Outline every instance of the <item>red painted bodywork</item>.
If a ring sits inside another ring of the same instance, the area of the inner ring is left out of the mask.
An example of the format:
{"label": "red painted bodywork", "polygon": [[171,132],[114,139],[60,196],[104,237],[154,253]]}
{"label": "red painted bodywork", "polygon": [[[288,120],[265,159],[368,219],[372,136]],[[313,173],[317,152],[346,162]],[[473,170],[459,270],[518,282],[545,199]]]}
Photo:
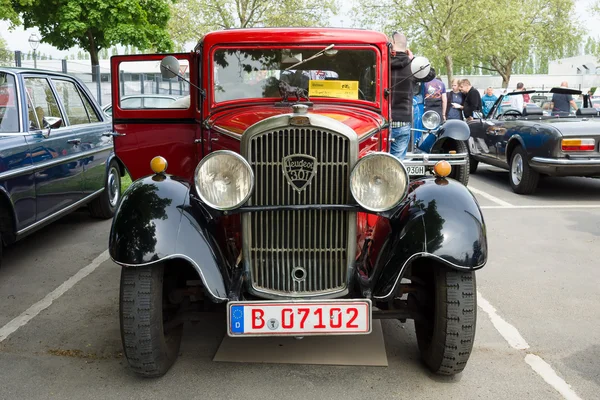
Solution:
{"label": "red painted bodywork", "polygon": [[[112,80],[114,131],[128,135],[115,138],[115,148],[117,155],[125,164],[133,179],[151,174],[150,159],[159,154],[168,160],[168,173],[182,177],[192,183],[195,166],[203,156],[213,151],[224,149],[239,152],[241,135],[251,125],[267,117],[291,112],[291,108],[273,106],[278,99],[246,99],[215,103],[212,95],[213,55],[216,49],[245,47],[258,48],[283,48],[293,46],[323,48],[333,43],[339,48],[370,48],[376,53],[378,75],[374,102],[359,100],[316,98],[310,100],[315,104],[308,112],[328,116],[342,122],[357,132],[360,143],[359,154],[360,158],[370,151],[388,151],[388,137],[389,103],[385,93],[389,85],[389,50],[387,38],[383,33],[356,29],[318,28],[261,28],[257,29],[236,29],[213,32],[206,34],[192,53],[174,54],[177,58],[188,60],[190,64],[190,81],[206,91],[206,99],[200,103],[196,91],[192,88],[190,109],[184,110],[163,109],[143,110],[123,110],[118,107],[119,85],[119,63],[126,61],[162,60],[164,54],[113,57],[111,61]],[[367,237],[372,239],[370,249],[380,249],[390,227],[377,216],[359,212],[357,236],[359,253]],[[228,233],[235,231],[230,223],[239,224],[239,218],[227,218]],[[234,240],[239,243],[239,237]]]}

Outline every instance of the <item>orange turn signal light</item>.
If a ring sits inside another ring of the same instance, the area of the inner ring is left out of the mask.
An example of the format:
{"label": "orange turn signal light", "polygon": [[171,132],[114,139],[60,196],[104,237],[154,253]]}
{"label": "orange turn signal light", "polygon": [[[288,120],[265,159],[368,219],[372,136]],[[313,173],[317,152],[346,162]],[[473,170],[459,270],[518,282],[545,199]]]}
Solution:
{"label": "orange turn signal light", "polygon": [[153,172],[157,174],[163,173],[167,169],[168,165],[166,159],[160,156],[156,156],[151,160],[150,165]]}
{"label": "orange turn signal light", "polygon": [[445,160],[441,160],[436,163],[434,167],[434,172],[436,176],[441,177],[447,177],[451,172],[451,166],[449,162]]}
{"label": "orange turn signal light", "polygon": [[595,151],[595,139],[562,139],[561,146],[562,151]]}

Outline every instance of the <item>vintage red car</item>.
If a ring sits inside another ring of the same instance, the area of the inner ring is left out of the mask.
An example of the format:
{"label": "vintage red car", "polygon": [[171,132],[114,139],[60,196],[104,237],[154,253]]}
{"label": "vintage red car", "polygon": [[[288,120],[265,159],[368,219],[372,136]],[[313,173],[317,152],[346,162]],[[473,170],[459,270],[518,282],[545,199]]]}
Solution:
{"label": "vintage red car", "polygon": [[[135,180],[123,196],[111,229],[109,244],[111,258],[121,266],[120,315],[124,352],[131,367],[142,376],[159,376],[166,373],[177,357],[184,322],[196,319],[203,310],[221,310],[230,337],[284,335],[299,337],[311,335],[358,335],[371,333],[373,319],[414,319],[419,347],[426,365],[435,373],[453,375],[463,370],[472,351],[477,313],[475,271],[486,265],[488,248],[484,220],[476,199],[464,185],[449,177],[450,162],[435,162],[435,176],[410,176],[403,162],[389,154],[389,127],[390,47],[385,34],[366,30],[318,28],[224,30],[205,35],[192,53],[118,56],[111,58],[115,152]],[[136,109],[121,107],[120,98],[130,93],[131,83],[124,80],[135,62],[169,79],[147,76],[152,85],[178,87],[189,80],[186,96],[164,109]],[[456,154],[435,154],[438,161]],[[419,160],[430,165],[427,155]]]}

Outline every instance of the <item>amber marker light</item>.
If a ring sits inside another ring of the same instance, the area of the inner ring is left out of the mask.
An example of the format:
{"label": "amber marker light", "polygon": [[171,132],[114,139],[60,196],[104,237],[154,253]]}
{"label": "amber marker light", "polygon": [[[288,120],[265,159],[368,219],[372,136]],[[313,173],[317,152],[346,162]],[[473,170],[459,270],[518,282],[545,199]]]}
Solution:
{"label": "amber marker light", "polygon": [[160,156],[156,156],[151,160],[150,165],[153,172],[157,174],[163,173],[167,169],[168,165],[166,159]]}
{"label": "amber marker light", "polygon": [[441,177],[446,177],[450,174],[451,170],[451,166],[447,161],[443,160],[441,160],[436,163],[434,167],[434,172],[436,176]]}
{"label": "amber marker light", "polygon": [[562,139],[561,145],[562,151],[595,151],[595,143],[594,139]]}

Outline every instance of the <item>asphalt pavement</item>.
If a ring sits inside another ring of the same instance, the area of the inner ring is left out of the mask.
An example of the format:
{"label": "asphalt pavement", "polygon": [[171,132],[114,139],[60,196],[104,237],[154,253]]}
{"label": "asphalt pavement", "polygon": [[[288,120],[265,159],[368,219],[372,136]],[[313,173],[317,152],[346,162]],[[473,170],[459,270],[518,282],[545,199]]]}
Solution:
{"label": "asphalt pavement", "polygon": [[8,327],[17,328],[0,342],[0,399],[179,399],[438,399],[442,398],[489,399],[598,399],[600,391],[600,320],[598,316],[600,269],[596,260],[600,257],[600,180],[581,178],[544,178],[536,195],[520,196],[511,192],[506,171],[480,165],[477,173],[471,176],[469,185],[480,202],[487,223],[490,261],[477,275],[479,306],[475,347],[465,371],[454,379],[431,376],[420,361],[412,322],[382,321],[389,366],[383,367],[224,363],[211,361],[226,331],[222,316],[209,314],[198,324],[186,325],[179,359],[165,377],[150,380],[137,378],[128,368],[122,353],[118,314],[119,267],[105,257],[110,221],[93,220],[84,209],[68,216],[6,249],[0,273],[0,333]]}

